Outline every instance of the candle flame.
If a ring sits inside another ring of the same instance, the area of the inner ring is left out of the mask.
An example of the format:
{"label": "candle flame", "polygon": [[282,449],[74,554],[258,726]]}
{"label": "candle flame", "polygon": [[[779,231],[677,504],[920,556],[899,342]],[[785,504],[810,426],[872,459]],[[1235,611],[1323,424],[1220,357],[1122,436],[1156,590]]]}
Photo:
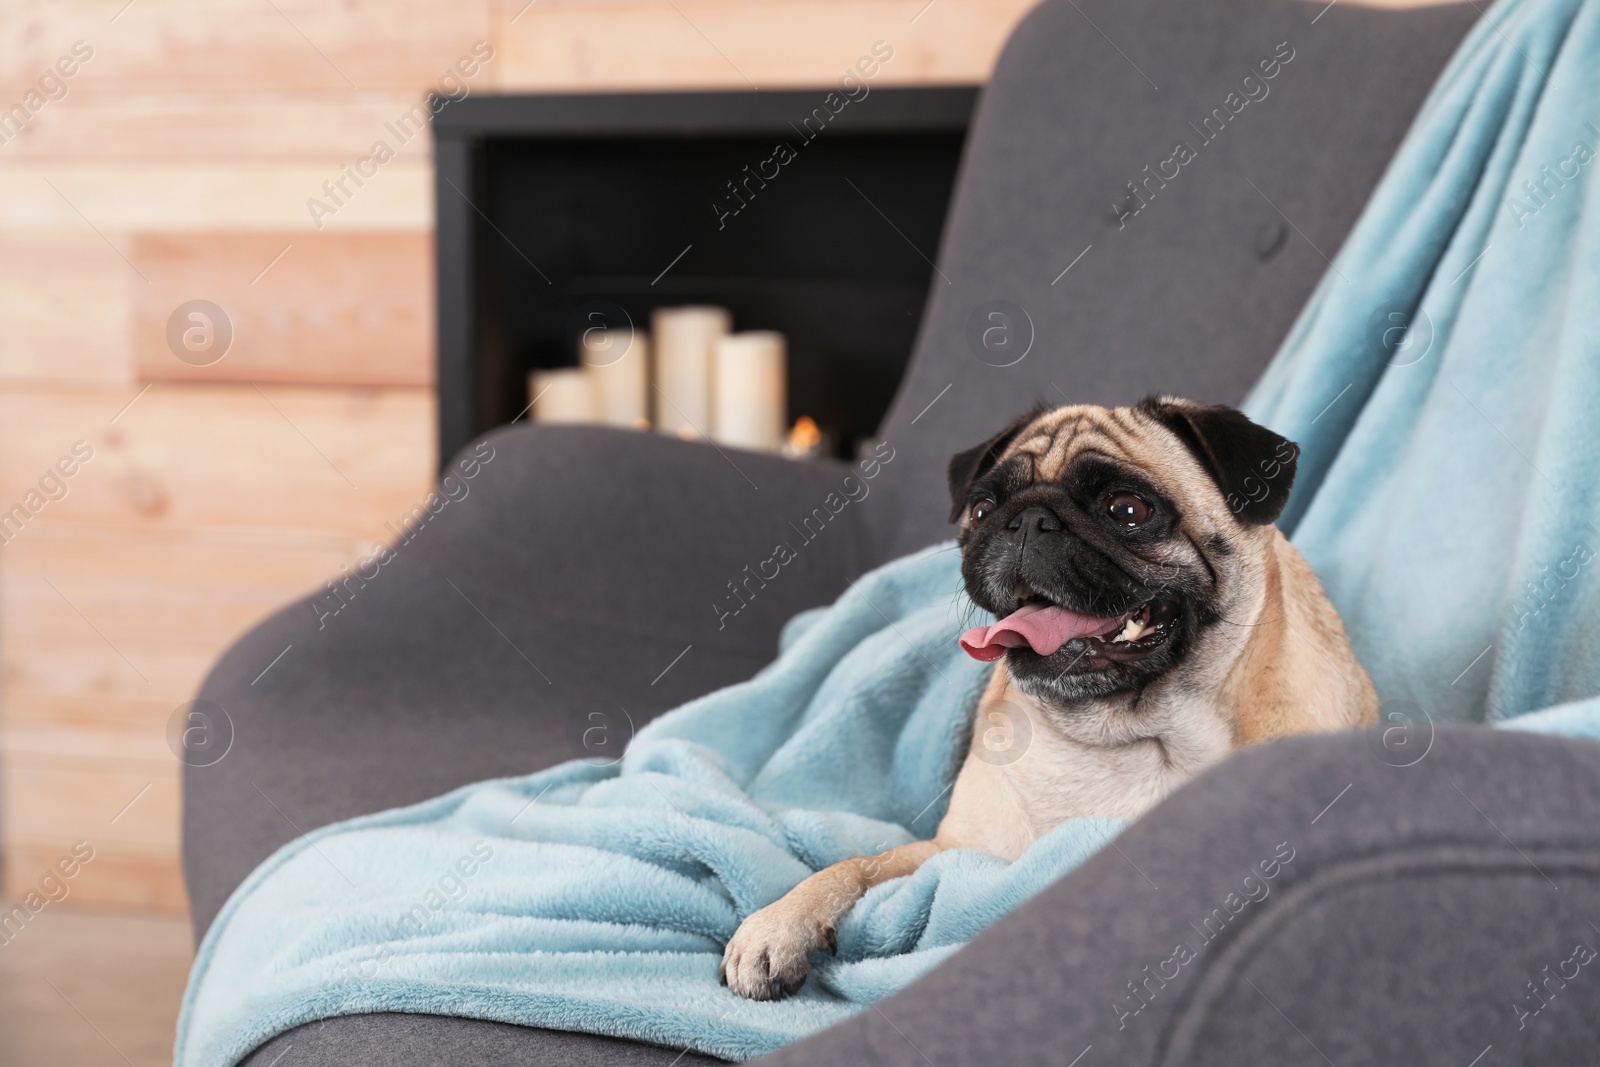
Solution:
{"label": "candle flame", "polygon": [[787,451],[792,455],[807,455],[822,441],[822,434],[816,422],[810,416],[801,416],[789,432],[787,438]]}

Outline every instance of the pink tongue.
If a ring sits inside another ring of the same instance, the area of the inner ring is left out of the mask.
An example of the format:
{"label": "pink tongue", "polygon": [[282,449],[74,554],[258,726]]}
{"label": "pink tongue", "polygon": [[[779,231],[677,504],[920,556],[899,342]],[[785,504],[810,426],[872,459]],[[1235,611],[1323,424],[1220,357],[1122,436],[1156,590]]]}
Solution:
{"label": "pink tongue", "polygon": [[1054,605],[1027,605],[988,627],[976,627],[961,635],[960,644],[968,654],[981,661],[992,661],[1001,658],[1009,648],[1027,645],[1039,655],[1047,656],[1056,652],[1062,645],[1075,638],[1106,633],[1118,625],[1121,619],[1099,618],[1082,614]]}

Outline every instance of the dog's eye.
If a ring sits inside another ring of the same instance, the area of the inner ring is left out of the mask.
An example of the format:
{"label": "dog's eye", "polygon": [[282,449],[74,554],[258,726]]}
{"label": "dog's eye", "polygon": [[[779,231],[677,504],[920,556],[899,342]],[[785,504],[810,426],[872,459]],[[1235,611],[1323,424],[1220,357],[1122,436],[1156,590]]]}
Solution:
{"label": "dog's eye", "polygon": [[983,498],[972,504],[969,510],[969,516],[972,522],[980,521],[993,511],[996,506],[996,502],[988,498]]}
{"label": "dog's eye", "polygon": [[1105,505],[1105,513],[1115,521],[1131,528],[1142,524],[1149,519],[1151,512],[1149,505],[1140,498],[1130,493],[1120,493],[1112,496]]}

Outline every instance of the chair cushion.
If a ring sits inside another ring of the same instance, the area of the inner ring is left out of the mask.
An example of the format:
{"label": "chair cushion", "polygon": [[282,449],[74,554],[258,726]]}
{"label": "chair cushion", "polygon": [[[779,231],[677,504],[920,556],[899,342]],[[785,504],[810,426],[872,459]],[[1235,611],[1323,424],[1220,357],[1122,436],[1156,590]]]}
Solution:
{"label": "chair cushion", "polygon": [[336,1064],[345,1067],[503,1067],[513,1064],[533,1064],[539,1067],[690,1067],[724,1062],[697,1053],[590,1034],[534,1029],[475,1019],[405,1014],[381,1014],[338,1017],[307,1024],[267,1041],[241,1063],[241,1067],[267,1067],[312,1064]]}

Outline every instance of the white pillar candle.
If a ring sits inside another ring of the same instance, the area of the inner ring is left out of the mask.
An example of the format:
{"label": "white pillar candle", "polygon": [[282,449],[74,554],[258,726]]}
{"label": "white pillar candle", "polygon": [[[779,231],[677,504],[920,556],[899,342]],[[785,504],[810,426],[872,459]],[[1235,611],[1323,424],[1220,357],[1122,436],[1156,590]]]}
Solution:
{"label": "white pillar candle", "polygon": [[681,436],[696,436],[709,433],[711,418],[711,365],[713,348],[717,338],[727,333],[731,325],[730,313],[724,308],[709,306],[688,306],[675,308],[659,308],[653,313],[651,332],[655,347],[655,423],[660,432]]}
{"label": "white pillar candle", "polygon": [[783,445],[786,427],[786,350],[783,334],[772,331],[750,331],[724,336],[717,341],[714,355],[712,437],[722,443],[751,450],[778,451]]}
{"label": "white pillar candle", "polygon": [[586,423],[595,421],[595,401],[593,384],[585,368],[577,367],[532,372],[529,379],[529,387],[533,421],[544,423]]}
{"label": "white pillar candle", "polygon": [[649,400],[649,338],[643,331],[628,329],[597,329],[585,331],[580,342],[580,357],[593,385],[595,418],[600,422],[618,426],[637,427],[648,422]]}

